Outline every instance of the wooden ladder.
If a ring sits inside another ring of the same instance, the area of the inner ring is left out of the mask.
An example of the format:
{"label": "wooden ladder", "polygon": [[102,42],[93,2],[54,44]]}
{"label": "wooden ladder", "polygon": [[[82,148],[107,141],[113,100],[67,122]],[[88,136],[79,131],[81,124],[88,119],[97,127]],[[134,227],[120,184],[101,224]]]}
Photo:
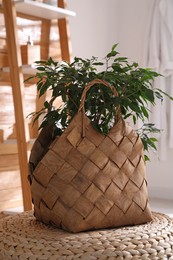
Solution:
{"label": "wooden ladder", "polygon": [[[25,16],[21,13],[17,13],[16,9],[15,4],[12,0],[2,0],[2,11],[4,15],[5,20],[6,34],[6,41],[7,45],[8,55],[10,74],[10,79],[12,88],[12,92],[14,105],[15,118],[16,126],[16,133],[18,152],[21,182],[23,201],[24,210],[31,210],[32,208],[30,189],[29,183],[27,179],[28,173],[28,163],[27,144],[30,139],[28,125],[26,121],[25,105],[24,94],[24,76],[22,70],[22,64],[20,48],[17,33],[16,17],[19,16],[24,17],[31,20],[36,18],[42,21],[41,28],[41,40],[40,44],[41,50],[40,54],[42,59],[48,59],[49,55],[49,40],[50,36],[51,20],[38,18],[38,17]],[[59,36],[61,52],[61,56],[62,60],[70,61],[69,43],[68,36],[67,27],[67,23],[66,18],[57,19],[57,23],[59,31]],[[65,8],[65,4],[63,0],[57,0],[58,7]],[[40,107],[43,100],[36,99],[38,102],[37,107]]]}

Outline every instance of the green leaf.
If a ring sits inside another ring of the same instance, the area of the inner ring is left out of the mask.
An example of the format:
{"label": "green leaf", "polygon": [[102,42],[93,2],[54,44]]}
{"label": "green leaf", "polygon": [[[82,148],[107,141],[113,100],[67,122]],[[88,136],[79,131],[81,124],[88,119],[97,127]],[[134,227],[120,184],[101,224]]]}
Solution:
{"label": "green leaf", "polygon": [[39,130],[45,127],[48,123],[45,119],[44,122],[43,120],[39,127]]}
{"label": "green leaf", "polygon": [[112,52],[108,53],[106,57],[108,58],[116,56],[118,54],[120,54],[118,52],[113,50],[114,51],[110,51]]}
{"label": "green leaf", "polygon": [[145,154],[144,157],[145,162],[148,161],[150,161],[149,157]]}
{"label": "green leaf", "polygon": [[149,116],[147,109],[143,106],[141,106],[141,109],[145,117],[148,118]]}
{"label": "green leaf", "polygon": [[170,99],[172,101],[173,101],[173,97],[172,97],[167,93],[162,90],[157,88],[158,92],[160,92]]}
{"label": "green leaf", "polygon": [[45,61],[36,61],[33,63],[40,64],[46,64],[47,63],[46,59]]}
{"label": "green leaf", "polygon": [[132,65],[137,68],[139,66],[138,63],[134,62]]}
{"label": "green leaf", "polygon": [[39,118],[43,113],[41,112],[37,114],[36,115],[33,121],[33,126],[34,124]]}
{"label": "green leaf", "polygon": [[41,80],[41,82],[37,83],[37,90],[39,91],[43,85],[44,84]]}
{"label": "green leaf", "polygon": [[100,66],[104,65],[104,63],[102,62],[94,62],[93,65]]}
{"label": "green leaf", "polygon": [[141,114],[141,112],[140,108],[136,102],[131,102],[129,105],[129,106],[132,110],[133,111],[138,114],[138,113]]}
{"label": "green leaf", "polygon": [[125,57],[117,57],[119,58],[115,58],[114,61],[114,67],[115,65],[120,67],[119,61],[120,62],[127,62],[127,58]]}
{"label": "green leaf", "polygon": [[115,44],[113,45],[111,50],[114,51],[118,45],[119,44]]}
{"label": "green leaf", "polygon": [[137,120],[135,115],[133,115],[133,122],[135,126]]}
{"label": "green leaf", "polygon": [[47,101],[44,102],[44,107],[47,108],[51,107],[50,106],[49,102]]}
{"label": "green leaf", "polygon": [[149,139],[153,142],[157,142],[158,140],[156,138],[152,137]]}
{"label": "green leaf", "polygon": [[144,97],[152,103],[154,103],[154,94],[153,90],[146,88],[142,91],[144,92]]}
{"label": "green leaf", "polygon": [[46,81],[42,86],[40,89],[39,96],[40,97],[45,94],[45,93],[50,86],[48,81]]}
{"label": "green leaf", "polygon": [[45,68],[41,66],[42,67],[36,67],[37,70],[41,71],[45,71]]}

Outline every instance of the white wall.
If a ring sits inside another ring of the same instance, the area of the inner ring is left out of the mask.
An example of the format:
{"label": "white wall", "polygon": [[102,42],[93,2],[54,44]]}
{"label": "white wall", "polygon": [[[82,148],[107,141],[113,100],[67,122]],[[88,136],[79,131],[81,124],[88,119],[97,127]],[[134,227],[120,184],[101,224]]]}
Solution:
{"label": "white wall", "polygon": [[117,14],[118,31],[117,32],[118,40],[121,54],[129,58],[130,60],[138,62],[140,64],[143,56],[145,37],[148,24],[147,19],[150,14],[150,4],[152,0],[129,0],[131,1],[125,0],[117,0],[117,4],[116,7],[118,11]]}
{"label": "white wall", "polygon": [[116,39],[116,35],[117,29],[116,19],[117,15],[116,16],[117,9],[115,8],[116,0],[67,0],[67,7],[72,10],[76,12],[76,17],[69,18],[69,25],[71,38],[72,48],[72,52],[73,56],[76,56],[86,58],[90,58],[93,56],[103,58],[107,52],[111,49],[111,46],[115,43]]}
{"label": "white wall", "polygon": [[151,197],[161,198],[166,199],[172,199],[173,201],[173,150],[168,149],[167,156],[167,160],[165,161],[160,161],[155,155],[151,155],[151,160],[152,161],[147,164],[148,176],[149,192]]}
{"label": "white wall", "polygon": [[[143,56],[145,43],[145,39],[152,3],[153,0],[109,0],[68,0],[68,8],[74,10],[77,14],[76,18],[70,18],[70,28],[73,56],[77,56],[90,58],[92,56],[97,56],[101,58],[108,52],[114,43],[119,43],[118,50],[122,56],[127,56],[131,61],[135,61],[142,65],[143,61]],[[147,163],[149,191],[150,196],[156,197],[173,199],[173,151],[168,150],[168,159],[164,162],[159,161],[157,158],[151,155],[151,162]]]}

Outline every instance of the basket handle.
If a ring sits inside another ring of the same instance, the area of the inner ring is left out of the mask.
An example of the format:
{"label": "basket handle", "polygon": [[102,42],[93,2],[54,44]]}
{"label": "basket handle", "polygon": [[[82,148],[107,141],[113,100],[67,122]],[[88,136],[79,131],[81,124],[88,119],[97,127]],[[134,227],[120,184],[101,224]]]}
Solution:
{"label": "basket handle", "polygon": [[[104,86],[109,88],[113,93],[115,97],[118,96],[118,92],[116,91],[115,87],[110,85],[109,83],[104,80],[100,79],[95,79],[91,81],[87,84],[86,85],[83,91],[81,98],[81,102],[79,107],[78,112],[83,112],[83,124],[82,122],[83,128],[83,138],[85,135],[84,118],[85,110],[84,105],[86,97],[87,92],[92,86],[96,84],[100,84],[104,85]],[[118,106],[116,110],[115,121],[117,122],[121,117],[120,106]]]}

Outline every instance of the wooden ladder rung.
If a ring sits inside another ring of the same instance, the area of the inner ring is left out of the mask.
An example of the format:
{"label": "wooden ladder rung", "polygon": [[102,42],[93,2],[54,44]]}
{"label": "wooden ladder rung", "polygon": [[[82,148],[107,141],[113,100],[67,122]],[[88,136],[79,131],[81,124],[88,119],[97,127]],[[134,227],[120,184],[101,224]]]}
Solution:
{"label": "wooden ladder rung", "polygon": [[[18,151],[17,140],[13,139],[9,140],[7,140],[0,143],[0,155],[8,155],[9,153],[10,150],[10,154],[18,154]],[[34,142],[34,138],[32,141],[31,139],[28,143],[27,141],[27,151],[30,151]]]}

